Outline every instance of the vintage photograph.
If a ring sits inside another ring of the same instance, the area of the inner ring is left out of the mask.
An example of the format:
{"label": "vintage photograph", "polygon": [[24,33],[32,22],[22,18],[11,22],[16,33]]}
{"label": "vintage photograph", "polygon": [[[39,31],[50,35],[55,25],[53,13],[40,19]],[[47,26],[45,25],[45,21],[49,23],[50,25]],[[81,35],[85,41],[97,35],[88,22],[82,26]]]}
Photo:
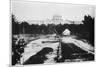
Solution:
{"label": "vintage photograph", "polygon": [[39,2],[29,1],[23,1],[11,0],[11,34],[11,65],[15,66],[18,65],[26,65],[45,64],[53,64],[60,63],[75,62],[79,62],[94,61],[95,59],[95,39],[94,35],[95,17],[95,7],[94,5],[76,4],[58,3]]}

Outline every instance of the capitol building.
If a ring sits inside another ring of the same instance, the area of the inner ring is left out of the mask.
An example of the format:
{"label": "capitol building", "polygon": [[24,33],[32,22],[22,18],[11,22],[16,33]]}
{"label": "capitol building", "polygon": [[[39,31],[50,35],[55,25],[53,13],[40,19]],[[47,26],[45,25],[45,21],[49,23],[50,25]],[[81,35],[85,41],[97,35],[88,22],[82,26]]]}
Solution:
{"label": "capitol building", "polygon": [[83,22],[81,21],[73,21],[65,19],[62,19],[64,18],[60,15],[52,15],[54,16],[50,19],[42,20],[29,20],[28,22],[31,24],[39,24],[37,25],[46,24],[44,25],[53,24],[58,25],[59,24],[63,24],[61,25],[66,24],[83,24]]}

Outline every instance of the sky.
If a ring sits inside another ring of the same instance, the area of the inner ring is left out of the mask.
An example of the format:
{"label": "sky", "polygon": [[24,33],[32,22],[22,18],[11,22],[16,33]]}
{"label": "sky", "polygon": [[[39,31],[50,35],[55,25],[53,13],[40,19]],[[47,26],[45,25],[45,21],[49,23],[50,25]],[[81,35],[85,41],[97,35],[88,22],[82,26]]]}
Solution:
{"label": "sky", "polygon": [[91,5],[80,5],[66,4],[51,3],[46,3],[42,2],[44,3],[36,2],[21,1],[13,1],[15,0],[11,1],[11,13],[12,13],[17,17],[15,18],[19,21],[23,21],[36,20],[41,20],[52,19],[52,16],[55,15],[61,15],[63,19],[67,20],[76,21],[82,21],[84,19],[84,15],[89,15],[93,17],[95,17],[95,6]]}

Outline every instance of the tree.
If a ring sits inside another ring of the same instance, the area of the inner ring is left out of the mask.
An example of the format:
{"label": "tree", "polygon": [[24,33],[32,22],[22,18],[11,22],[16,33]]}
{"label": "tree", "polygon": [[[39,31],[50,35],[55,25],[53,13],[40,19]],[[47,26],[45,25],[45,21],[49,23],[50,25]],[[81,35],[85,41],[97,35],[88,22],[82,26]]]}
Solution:
{"label": "tree", "polygon": [[16,19],[15,15],[12,14],[11,18],[12,20],[12,34],[19,34],[19,23]]}

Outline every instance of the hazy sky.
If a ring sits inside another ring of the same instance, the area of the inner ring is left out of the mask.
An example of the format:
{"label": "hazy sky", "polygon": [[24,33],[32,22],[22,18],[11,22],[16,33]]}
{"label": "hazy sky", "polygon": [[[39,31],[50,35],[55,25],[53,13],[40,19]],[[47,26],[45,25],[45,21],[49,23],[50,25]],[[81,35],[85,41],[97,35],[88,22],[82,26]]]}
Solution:
{"label": "hazy sky", "polygon": [[95,6],[87,5],[79,5],[65,4],[48,3],[31,2],[16,1],[12,1],[11,4],[11,9],[12,13],[16,16],[19,21],[23,21],[24,19],[24,21],[31,20],[42,20],[51,19],[53,15],[60,15],[64,18],[62,19],[66,19],[74,21],[79,21],[83,20],[84,16],[84,15],[88,15],[88,14],[92,16],[93,18],[95,15]]}

